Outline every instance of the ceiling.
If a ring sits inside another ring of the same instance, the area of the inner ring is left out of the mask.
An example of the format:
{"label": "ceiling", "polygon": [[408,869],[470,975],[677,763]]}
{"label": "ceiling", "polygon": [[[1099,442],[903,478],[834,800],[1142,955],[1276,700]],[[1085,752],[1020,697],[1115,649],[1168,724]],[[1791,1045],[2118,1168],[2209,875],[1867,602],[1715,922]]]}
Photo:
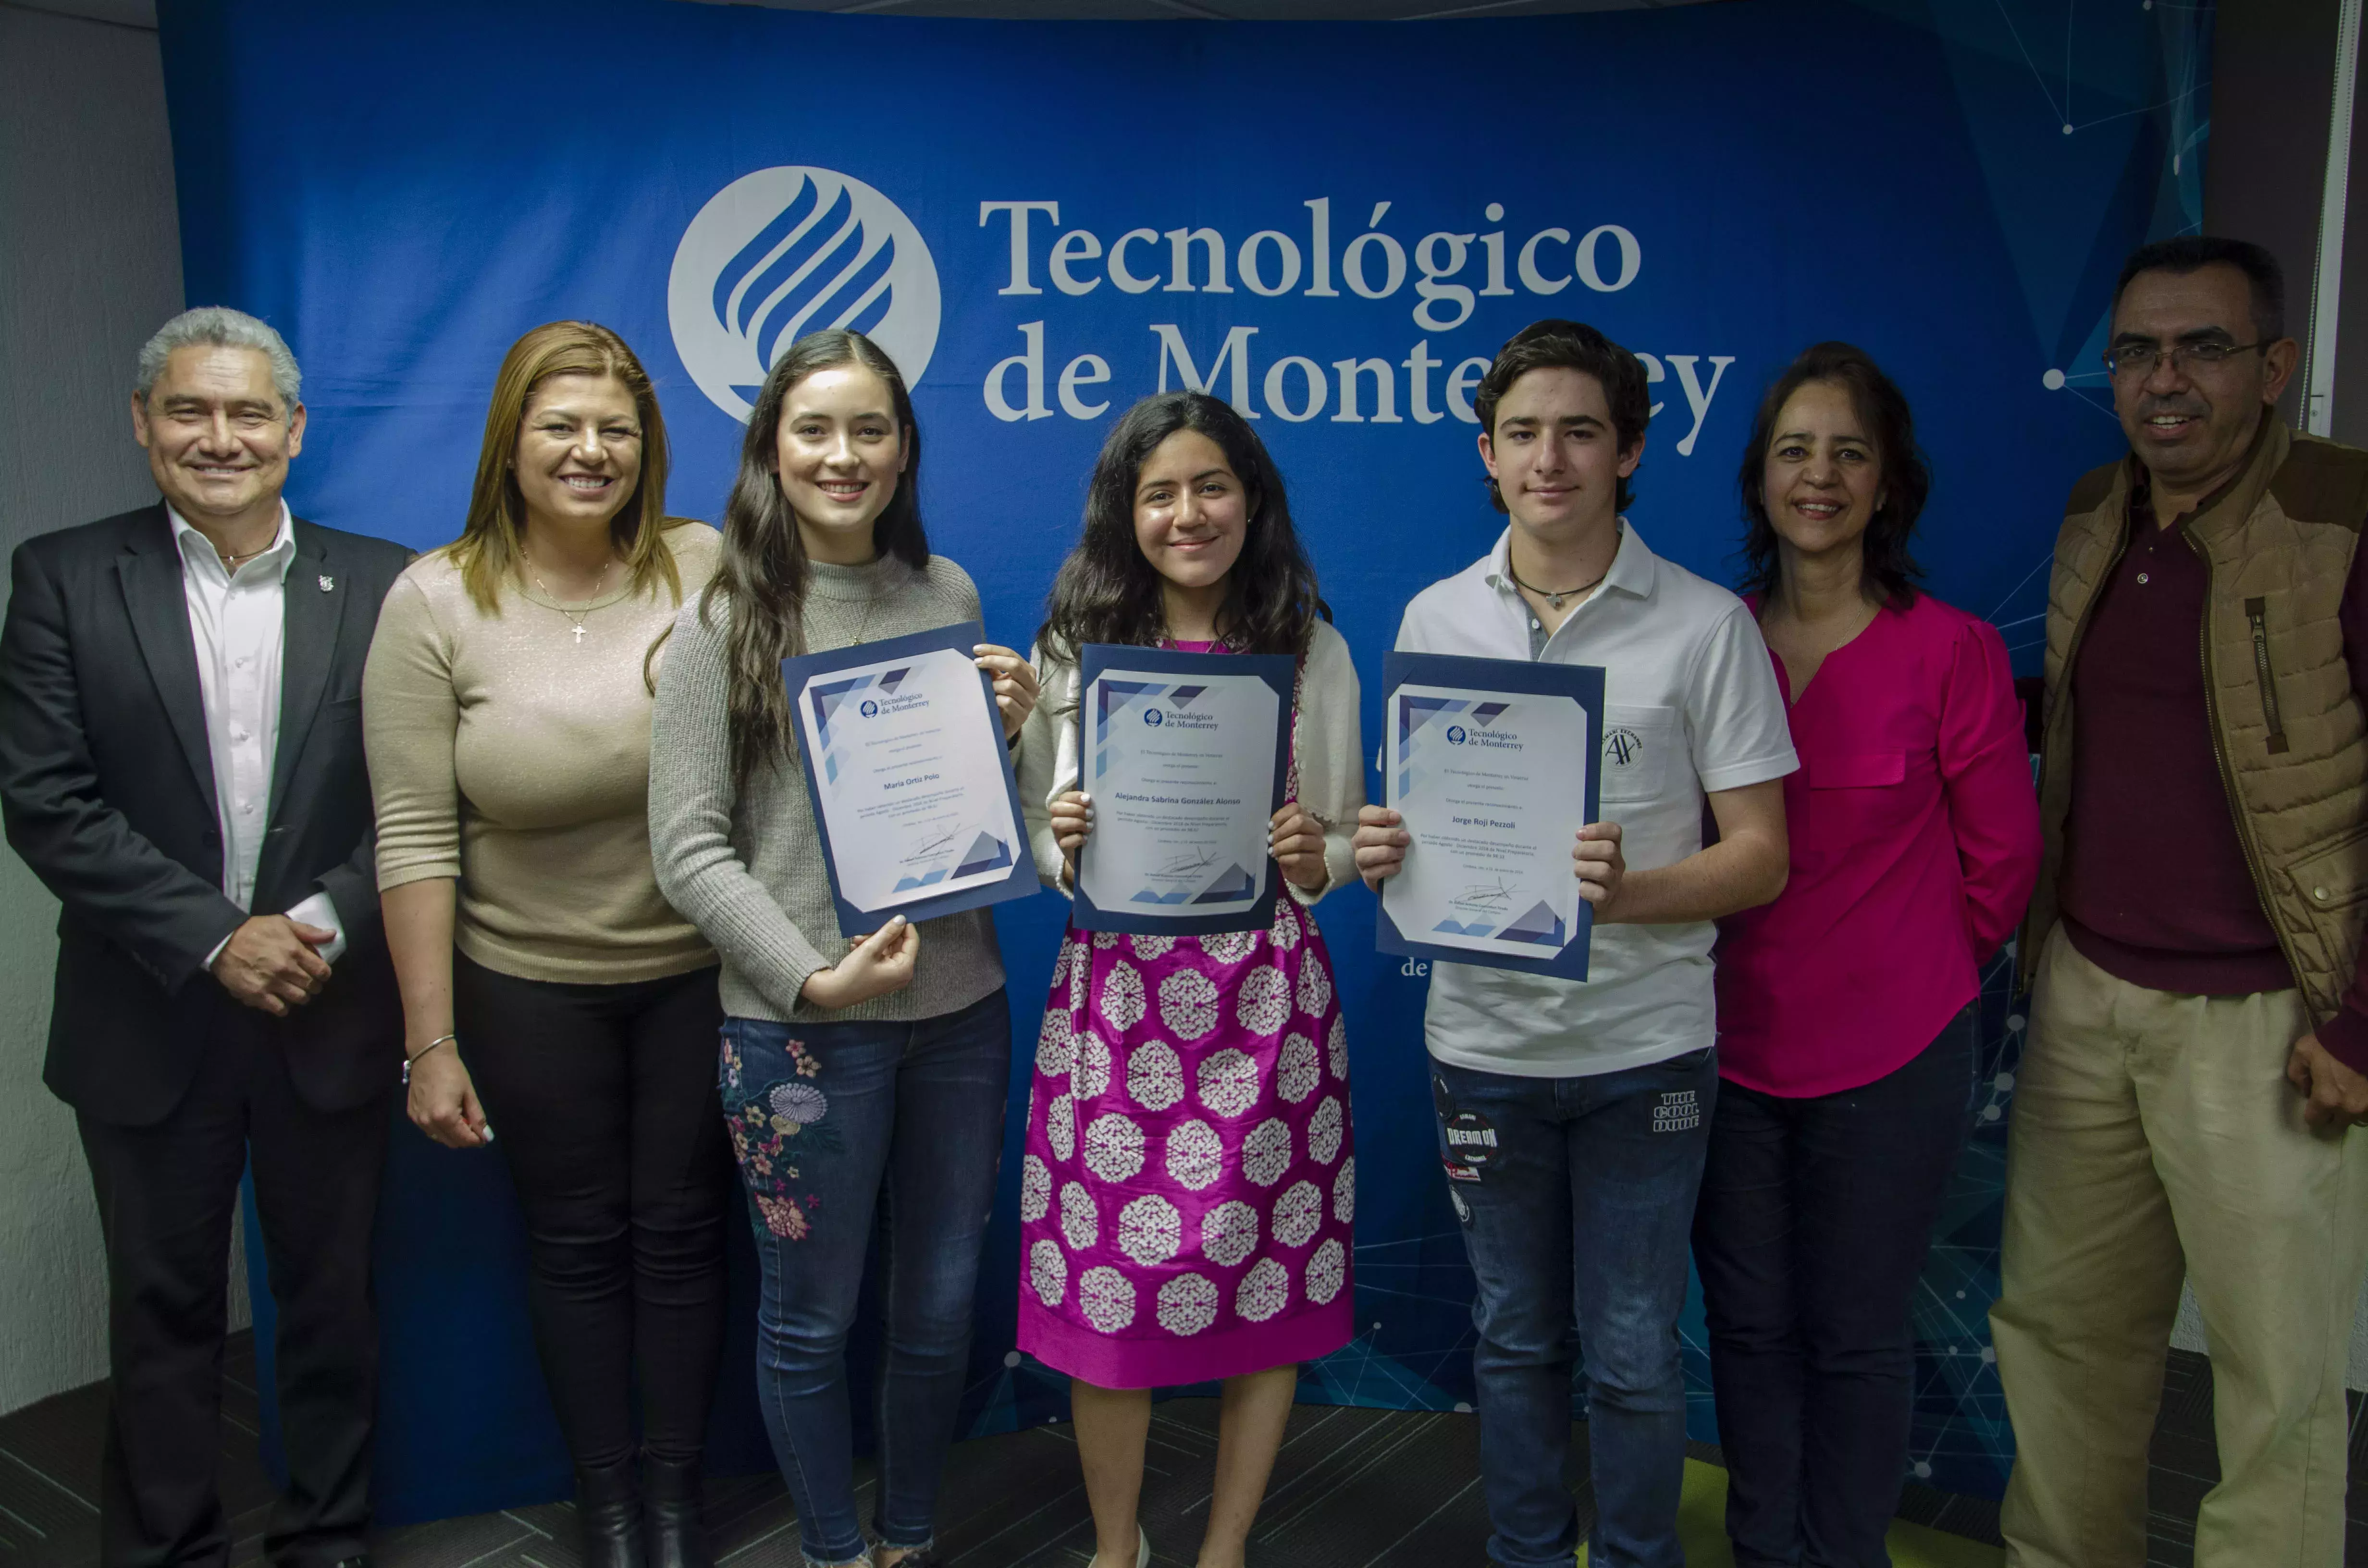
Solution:
{"label": "ceiling", "polygon": [[1080,19],[1399,20],[1645,9],[1700,3],[1703,0],[694,0],[702,4],[753,4],[779,9],[1011,19]]}
{"label": "ceiling", "polygon": [[[1701,3],[1704,0],[689,0],[700,4],[753,4],[779,9],[1003,19],[1077,19],[1406,20],[1647,9]],[[156,0],[0,0],[0,4],[151,29],[156,26]]]}
{"label": "ceiling", "polygon": [[46,12],[153,29],[156,27],[155,0],[0,0],[0,4],[15,8]]}

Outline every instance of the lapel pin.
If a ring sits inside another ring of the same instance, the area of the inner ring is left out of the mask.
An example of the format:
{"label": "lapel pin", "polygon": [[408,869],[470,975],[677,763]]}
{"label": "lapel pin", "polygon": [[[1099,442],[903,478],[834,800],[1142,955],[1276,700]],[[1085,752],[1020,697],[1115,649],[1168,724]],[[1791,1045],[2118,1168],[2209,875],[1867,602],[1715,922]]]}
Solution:
{"label": "lapel pin", "polygon": [[326,593],[333,591],[335,586],[335,581],[333,576],[328,574],[322,574],[317,577],[317,582],[320,591]]}

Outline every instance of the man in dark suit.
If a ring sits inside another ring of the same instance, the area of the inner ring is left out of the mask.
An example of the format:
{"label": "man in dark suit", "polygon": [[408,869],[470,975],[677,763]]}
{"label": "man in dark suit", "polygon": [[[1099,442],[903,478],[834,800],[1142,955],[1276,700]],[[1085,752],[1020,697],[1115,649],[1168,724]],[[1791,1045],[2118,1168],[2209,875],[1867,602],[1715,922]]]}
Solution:
{"label": "man in dark suit", "polygon": [[0,653],[0,809],[9,843],[63,904],[45,1083],[76,1111],[108,1254],[111,1391],[102,1482],[102,1562],[109,1568],[226,1562],[231,1543],[216,1488],[228,1250],[242,1171],[250,1161],[277,1307],[276,1383],[290,1477],[265,1533],[268,1556],[289,1568],[324,1568],[363,1556],[377,1343],[368,1267],[381,1165],[400,1062],[401,1015],[375,895],[373,817],[359,716],[362,672],[381,602],[408,557],[401,547],[292,519],[280,496],[305,426],[296,362],[273,329],[236,312],[209,308],[175,317],[142,350],[131,414],[163,500],[156,506],[31,540],[17,548]]}

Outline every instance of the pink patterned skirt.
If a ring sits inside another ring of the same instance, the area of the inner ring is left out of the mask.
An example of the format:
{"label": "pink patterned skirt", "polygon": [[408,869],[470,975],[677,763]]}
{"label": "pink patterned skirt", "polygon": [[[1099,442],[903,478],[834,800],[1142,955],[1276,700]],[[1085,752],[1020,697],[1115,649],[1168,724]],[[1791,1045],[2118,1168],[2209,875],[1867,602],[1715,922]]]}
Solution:
{"label": "pink patterned skirt", "polygon": [[1308,913],[1285,893],[1269,931],[1173,937],[1068,931],[1056,963],[1036,1054],[1021,1193],[1023,1264],[1019,1303],[1019,1346],[1057,1370],[1110,1389],[1176,1385],[1244,1374],[1327,1355],[1352,1338],[1351,1241],[1355,1185],[1345,1029],[1324,942]]}

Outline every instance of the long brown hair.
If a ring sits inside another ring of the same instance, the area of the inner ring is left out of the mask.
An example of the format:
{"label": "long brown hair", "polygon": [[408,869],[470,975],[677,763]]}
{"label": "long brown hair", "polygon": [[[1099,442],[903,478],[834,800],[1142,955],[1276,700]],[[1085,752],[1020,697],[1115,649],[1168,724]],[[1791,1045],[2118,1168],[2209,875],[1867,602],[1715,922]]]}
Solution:
{"label": "long brown hair", "polygon": [[1038,640],[1043,650],[1070,663],[1088,642],[1156,646],[1165,631],[1162,579],[1136,540],[1134,501],[1144,465],[1167,437],[1189,429],[1215,443],[1247,491],[1247,517],[1240,553],[1229,575],[1216,629],[1227,646],[1248,653],[1303,654],[1308,650],[1315,621],[1331,616],[1317,589],[1316,575],[1292,523],[1282,476],[1261,440],[1238,412],[1207,393],[1180,390],[1144,398],[1121,417],[1107,438],[1089,483],[1081,537],[1058,571]]}
{"label": "long brown hair", "polygon": [[637,486],[610,521],[612,540],[627,562],[635,594],[662,582],[678,603],[681,580],[663,534],[674,522],[664,512],[670,449],[654,386],[636,356],[615,331],[588,321],[559,321],[540,325],[521,336],[508,350],[495,379],[472,492],[461,538],[446,547],[472,598],[488,613],[497,613],[501,583],[521,580],[525,506],[512,466],[525,414],[536,388],[555,376],[582,375],[616,378],[632,396],[642,430],[643,456]]}
{"label": "long brown hair", "polygon": [[866,335],[835,328],[802,336],[773,364],[746,423],[739,468],[725,510],[720,567],[700,596],[702,619],[720,599],[729,611],[726,659],[729,674],[728,722],[734,781],[744,788],[757,762],[793,756],[792,730],[780,662],[806,651],[801,618],[812,569],[793,512],[781,490],[779,471],[779,428],[789,392],[800,381],[821,370],[858,364],[881,379],[890,393],[905,460],[894,493],[872,526],[875,552],[898,558],[917,571],[930,557],[917,503],[921,452],[920,438],[906,385],[893,360]]}

